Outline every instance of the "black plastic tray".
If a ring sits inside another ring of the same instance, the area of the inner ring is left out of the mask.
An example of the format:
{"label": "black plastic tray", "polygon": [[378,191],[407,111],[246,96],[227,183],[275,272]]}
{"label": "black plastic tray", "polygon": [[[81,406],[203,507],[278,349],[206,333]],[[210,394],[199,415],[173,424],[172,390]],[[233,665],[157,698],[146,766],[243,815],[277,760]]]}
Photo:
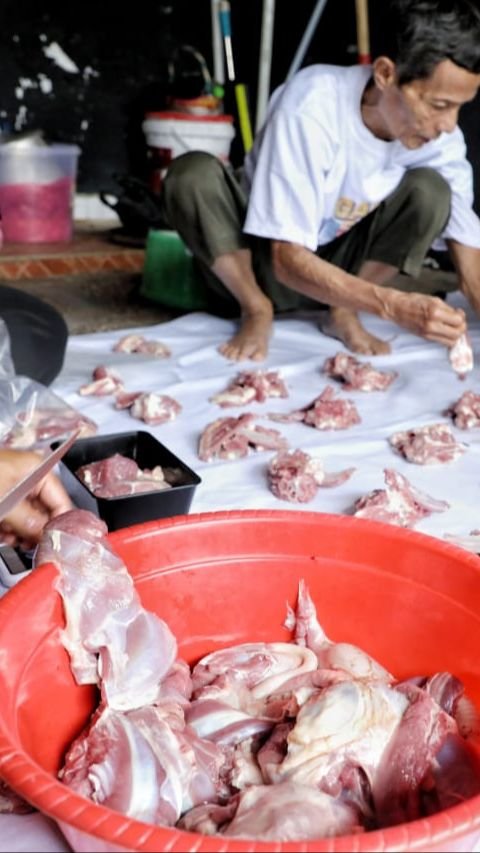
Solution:
{"label": "black plastic tray", "polygon": [[[74,504],[78,507],[93,512],[105,521],[110,531],[151,520],[187,514],[191,505],[196,487],[201,483],[201,478],[146,430],[98,436],[77,440],[60,462],[60,477]],[[157,465],[167,468],[173,468],[180,472],[171,488],[157,491],[111,498],[96,497],[76,475],[75,471],[82,466],[111,456],[116,453],[134,459],[140,468],[153,468]]]}

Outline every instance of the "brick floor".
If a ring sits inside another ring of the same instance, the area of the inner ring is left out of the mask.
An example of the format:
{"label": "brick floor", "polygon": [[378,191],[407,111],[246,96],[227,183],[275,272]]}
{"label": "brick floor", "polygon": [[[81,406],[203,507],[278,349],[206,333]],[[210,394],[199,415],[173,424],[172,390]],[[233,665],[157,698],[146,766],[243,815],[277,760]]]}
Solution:
{"label": "brick floor", "polygon": [[137,247],[113,243],[112,235],[116,232],[83,226],[77,229],[70,243],[19,244],[15,243],[5,243],[0,253],[0,281],[20,281],[42,279],[59,276],[119,271],[139,273],[144,269],[145,250],[143,246]]}

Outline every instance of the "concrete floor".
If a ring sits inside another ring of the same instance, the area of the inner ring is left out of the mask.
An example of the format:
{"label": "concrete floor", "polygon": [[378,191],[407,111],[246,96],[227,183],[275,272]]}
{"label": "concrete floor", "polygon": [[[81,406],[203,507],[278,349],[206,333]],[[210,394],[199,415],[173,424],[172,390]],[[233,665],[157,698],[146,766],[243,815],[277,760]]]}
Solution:
{"label": "concrete floor", "polygon": [[154,325],[168,320],[178,315],[170,309],[144,299],[139,293],[141,282],[141,275],[120,271],[95,273],[90,273],[31,280],[9,281],[8,285],[37,296],[52,305],[64,316],[71,334],[80,334],[139,326]]}

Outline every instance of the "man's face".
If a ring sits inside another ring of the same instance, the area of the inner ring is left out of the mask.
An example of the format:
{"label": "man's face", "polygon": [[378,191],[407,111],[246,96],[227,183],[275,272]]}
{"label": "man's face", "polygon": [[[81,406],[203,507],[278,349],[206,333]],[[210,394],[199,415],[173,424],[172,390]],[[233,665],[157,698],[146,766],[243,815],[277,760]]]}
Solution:
{"label": "man's face", "polygon": [[457,125],[459,109],[465,103],[474,98],[480,85],[480,75],[474,74],[456,65],[451,60],[445,60],[437,65],[429,78],[418,80],[399,86],[395,84],[384,90],[382,111],[388,134],[391,139],[398,139],[407,149],[417,149],[426,143],[435,139],[443,132],[451,133]]}

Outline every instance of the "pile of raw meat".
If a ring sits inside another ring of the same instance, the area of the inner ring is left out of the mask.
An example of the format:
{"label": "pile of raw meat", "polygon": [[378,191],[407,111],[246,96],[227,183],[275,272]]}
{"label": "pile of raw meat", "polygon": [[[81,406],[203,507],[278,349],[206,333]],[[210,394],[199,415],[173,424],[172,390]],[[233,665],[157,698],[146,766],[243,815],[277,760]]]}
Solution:
{"label": "pile of raw meat", "polygon": [[86,464],[76,470],[76,475],[81,481],[96,497],[105,498],[111,498],[153,492],[171,488],[172,483],[167,480],[163,468],[159,465],[151,469],[140,469],[136,461],[116,452],[110,457]]}
{"label": "pile of raw meat", "polygon": [[[253,642],[214,651],[191,668],[177,656],[177,643],[167,624],[141,605],[127,569],[110,548],[105,525],[89,512],[73,511],[48,524],[36,558],[37,564],[53,561],[59,569],[57,587],[63,599],[66,623],[62,638],[78,684],[98,684],[102,698],[87,727],[69,749],[60,776],[64,783],[85,797],[143,821],[211,835],[282,842],[352,834],[406,822],[438,812],[480,793],[480,761],[472,740],[478,732],[478,715],[466,697],[460,680],[448,672],[420,673],[402,683],[360,648],[329,640],[318,622],[315,607],[305,583],[300,581],[295,611],[289,607],[285,624],[292,632],[292,642]],[[68,836],[75,850],[75,837]]]}

